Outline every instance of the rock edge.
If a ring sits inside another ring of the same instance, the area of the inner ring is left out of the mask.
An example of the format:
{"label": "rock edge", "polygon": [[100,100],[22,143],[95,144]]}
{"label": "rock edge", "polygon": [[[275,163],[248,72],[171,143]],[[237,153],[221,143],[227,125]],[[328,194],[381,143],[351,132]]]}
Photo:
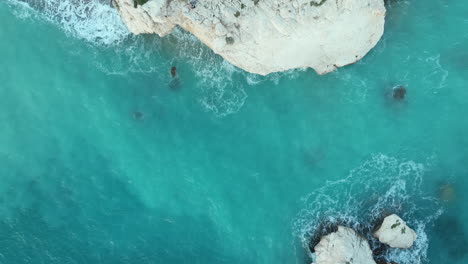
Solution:
{"label": "rock edge", "polygon": [[161,36],[167,35],[177,26],[189,31],[214,51],[231,63],[249,72],[263,75],[298,68],[311,67],[319,74],[325,74],[339,67],[353,63],[361,59],[376,45],[384,31],[385,9],[383,0],[235,0],[213,0],[209,1],[195,0],[149,0],[142,5],[135,5],[135,0],[112,0],[129,30],[135,34],[155,33]]}

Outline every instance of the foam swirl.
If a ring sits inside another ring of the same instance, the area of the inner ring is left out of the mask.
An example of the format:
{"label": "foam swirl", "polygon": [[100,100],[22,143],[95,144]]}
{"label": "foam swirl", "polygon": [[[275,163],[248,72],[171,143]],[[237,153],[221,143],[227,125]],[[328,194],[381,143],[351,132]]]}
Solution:
{"label": "foam swirl", "polygon": [[376,154],[357,168],[352,170],[346,178],[333,182],[329,182],[324,186],[313,192],[304,198],[305,207],[298,215],[294,223],[294,234],[299,237],[304,247],[308,248],[310,239],[322,232],[324,227],[323,223],[342,224],[353,228],[367,237],[374,252],[379,250],[379,243],[372,235],[372,230],[383,215],[390,213],[397,213],[415,230],[418,236],[413,247],[407,250],[395,249],[388,249],[376,258],[381,258],[401,264],[420,264],[427,258],[428,240],[426,232],[426,227],[435,221],[443,212],[437,199],[429,196],[422,191],[423,175],[427,167],[423,164],[412,161],[404,161],[382,154]]}

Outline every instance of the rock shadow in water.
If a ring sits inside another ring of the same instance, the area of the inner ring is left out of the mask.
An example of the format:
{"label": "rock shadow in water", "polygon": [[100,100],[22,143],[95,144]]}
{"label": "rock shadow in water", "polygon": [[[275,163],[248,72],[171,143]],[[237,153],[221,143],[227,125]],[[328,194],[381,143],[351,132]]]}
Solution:
{"label": "rock shadow in water", "polygon": [[179,76],[178,78],[177,68],[174,66],[172,66],[170,70],[170,74],[172,78],[172,79],[169,84],[169,86],[170,90],[175,91],[179,91],[181,88],[181,82]]}
{"label": "rock shadow in water", "polygon": [[142,120],[144,119],[144,115],[143,113],[139,111],[134,111],[132,115],[133,119],[138,120]]}
{"label": "rock shadow in water", "polygon": [[456,193],[455,188],[452,184],[448,183],[443,183],[439,185],[438,191],[438,195],[439,199],[445,202],[453,202],[456,197]]}
{"label": "rock shadow in water", "polygon": [[320,164],[326,158],[326,154],[323,150],[322,148],[313,148],[309,149],[303,149],[302,152],[302,157],[305,164],[313,168],[317,168]]}
{"label": "rock shadow in water", "polygon": [[170,81],[169,86],[170,90],[173,91],[180,91],[182,87],[182,84],[179,78],[177,77],[176,77]]}

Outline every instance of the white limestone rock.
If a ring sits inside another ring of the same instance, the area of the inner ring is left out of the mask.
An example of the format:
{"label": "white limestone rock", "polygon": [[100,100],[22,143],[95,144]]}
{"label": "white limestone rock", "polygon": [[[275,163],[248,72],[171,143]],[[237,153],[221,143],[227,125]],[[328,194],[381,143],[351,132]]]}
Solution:
{"label": "white limestone rock", "polygon": [[382,243],[388,244],[391,248],[401,248],[405,249],[412,246],[417,237],[415,231],[406,225],[405,221],[404,221],[398,216],[394,214],[386,217],[385,218],[382,224],[379,228],[373,235]]}
{"label": "white limestone rock", "polygon": [[322,237],[320,242],[314,247],[316,256],[315,264],[376,264],[373,258],[372,253],[367,240],[357,235],[353,229],[347,227],[339,226],[338,231]]}
{"label": "white limestone rock", "polygon": [[385,6],[382,0],[211,0],[149,0],[145,4],[134,7],[134,0],[112,0],[129,30],[135,34],[148,33],[155,33],[161,36],[168,34],[177,25],[192,33],[215,52],[233,64],[247,71],[263,75],[296,68],[310,67],[320,74],[328,73],[336,68],[359,61],[378,42],[384,31]]}

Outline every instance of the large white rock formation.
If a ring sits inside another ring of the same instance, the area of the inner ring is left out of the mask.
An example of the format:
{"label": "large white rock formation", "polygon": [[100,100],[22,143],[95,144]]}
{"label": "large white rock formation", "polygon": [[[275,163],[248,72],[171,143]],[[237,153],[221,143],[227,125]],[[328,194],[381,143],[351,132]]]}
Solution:
{"label": "large white rock formation", "polygon": [[372,253],[367,240],[357,235],[355,231],[350,228],[339,226],[338,231],[323,237],[319,243],[314,247],[316,256],[315,264],[376,264],[373,258]]}
{"label": "large white rock formation", "polygon": [[380,242],[387,244],[391,247],[396,248],[408,248],[412,246],[417,237],[415,231],[408,227],[404,221],[398,216],[394,214],[386,217],[382,224],[379,228],[374,234],[375,237],[379,239]]}
{"label": "large white rock formation", "polygon": [[192,33],[215,52],[233,64],[249,72],[265,75],[269,73],[304,67],[312,67],[318,74],[325,74],[339,67],[358,61],[375,45],[383,34],[385,11],[383,0],[149,0],[141,5],[135,5],[136,2],[143,2],[147,0],[111,0],[120,13],[123,20],[131,32],[136,34],[147,33],[155,33],[161,36],[168,34],[177,25]]}

